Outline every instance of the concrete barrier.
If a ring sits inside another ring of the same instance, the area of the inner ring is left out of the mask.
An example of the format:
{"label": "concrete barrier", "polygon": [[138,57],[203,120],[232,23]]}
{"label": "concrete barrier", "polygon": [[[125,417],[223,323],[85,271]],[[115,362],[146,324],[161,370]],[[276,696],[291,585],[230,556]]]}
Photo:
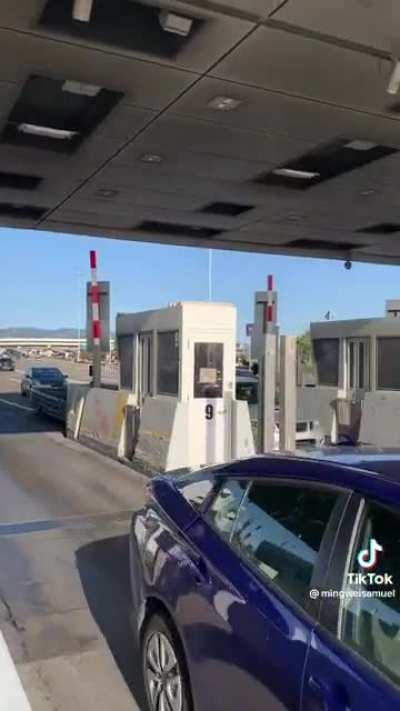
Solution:
{"label": "concrete barrier", "polygon": [[400,392],[382,392],[377,391],[366,393],[362,406],[359,443],[372,445],[380,447],[400,447]]}
{"label": "concrete barrier", "polygon": [[92,447],[105,454],[117,457],[122,456],[123,437],[125,409],[129,401],[130,392],[122,390],[117,391],[95,388],[91,388],[87,392],[82,414],[78,437],[80,442]]}
{"label": "concrete barrier", "polygon": [[73,383],[68,383],[67,392],[66,419],[66,435],[71,438],[78,439],[79,432],[82,415],[85,402],[86,396],[90,388],[89,385]]}

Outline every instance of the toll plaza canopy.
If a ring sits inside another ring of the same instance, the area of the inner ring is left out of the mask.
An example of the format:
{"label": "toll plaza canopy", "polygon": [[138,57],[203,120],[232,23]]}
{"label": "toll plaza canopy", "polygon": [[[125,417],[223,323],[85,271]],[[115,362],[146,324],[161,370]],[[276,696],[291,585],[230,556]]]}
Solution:
{"label": "toll plaza canopy", "polygon": [[0,4],[0,225],[196,246],[395,263],[400,259],[400,98],[387,90],[396,91],[396,58],[400,56],[400,9],[398,0],[249,0],[196,0],[192,2],[111,0],[2,0]]}

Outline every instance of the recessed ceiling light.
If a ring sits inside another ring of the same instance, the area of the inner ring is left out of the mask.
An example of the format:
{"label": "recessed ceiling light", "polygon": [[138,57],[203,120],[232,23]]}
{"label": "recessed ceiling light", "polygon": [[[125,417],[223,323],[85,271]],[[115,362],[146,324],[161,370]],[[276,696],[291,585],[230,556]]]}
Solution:
{"label": "recessed ceiling light", "polygon": [[77,136],[79,132],[75,131],[57,129],[49,127],[26,123],[21,123],[18,127],[18,131],[26,134],[60,140],[70,140]]}
{"label": "recessed ceiling light", "polygon": [[359,140],[357,139],[345,144],[345,148],[348,148],[353,150],[362,151],[367,151],[372,150],[372,149],[377,147],[377,144],[366,140]]}
{"label": "recessed ceiling light", "polygon": [[243,102],[243,100],[237,99],[232,97],[224,96],[216,96],[208,102],[207,106],[215,110],[224,111],[229,111],[234,110],[240,106]]}
{"label": "recessed ceiling light", "polygon": [[88,22],[90,21],[93,5],[93,0],[74,0],[72,15],[73,13],[73,19],[82,22]]}
{"label": "recessed ceiling light", "polygon": [[160,24],[164,31],[181,36],[186,37],[188,36],[192,28],[193,23],[193,19],[177,14],[166,9],[160,11],[159,17]]}
{"label": "recessed ceiling light", "polygon": [[111,189],[98,189],[95,194],[96,197],[107,198],[112,198],[119,194],[119,191]]}
{"label": "recessed ceiling light", "polygon": [[101,91],[101,87],[94,85],[82,83],[77,81],[68,80],[63,83],[62,90],[64,91],[80,95],[89,96],[93,97],[97,95]]}
{"label": "recessed ceiling light", "polygon": [[160,163],[163,161],[163,157],[159,154],[153,153],[145,153],[140,156],[140,160],[143,162],[150,163]]}
{"label": "recessed ceiling light", "polygon": [[320,176],[319,172],[312,172],[308,171],[298,170],[287,168],[280,168],[272,171],[274,175],[302,180],[311,180]]}

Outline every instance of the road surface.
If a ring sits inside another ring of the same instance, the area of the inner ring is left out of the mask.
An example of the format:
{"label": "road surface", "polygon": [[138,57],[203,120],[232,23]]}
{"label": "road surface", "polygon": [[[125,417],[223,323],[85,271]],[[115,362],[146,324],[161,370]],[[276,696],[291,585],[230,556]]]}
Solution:
{"label": "road surface", "polygon": [[[28,711],[135,711],[145,709],[138,665],[129,628],[128,528],[132,510],[143,503],[145,479],[131,470],[63,437],[57,425],[34,414],[27,400],[19,395],[19,373],[0,372],[0,711],[26,711],[21,694],[26,693]],[[17,690],[20,679],[23,688]]]}

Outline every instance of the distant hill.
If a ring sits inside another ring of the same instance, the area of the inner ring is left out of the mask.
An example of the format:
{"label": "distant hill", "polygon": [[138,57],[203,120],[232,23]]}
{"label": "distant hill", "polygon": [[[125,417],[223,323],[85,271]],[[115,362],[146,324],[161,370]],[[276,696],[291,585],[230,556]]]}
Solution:
{"label": "distant hill", "polygon": [[3,338],[77,338],[77,328],[71,328],[47,329],[31,327],[17,327],[11,328],[0,328],[0,339]]}

